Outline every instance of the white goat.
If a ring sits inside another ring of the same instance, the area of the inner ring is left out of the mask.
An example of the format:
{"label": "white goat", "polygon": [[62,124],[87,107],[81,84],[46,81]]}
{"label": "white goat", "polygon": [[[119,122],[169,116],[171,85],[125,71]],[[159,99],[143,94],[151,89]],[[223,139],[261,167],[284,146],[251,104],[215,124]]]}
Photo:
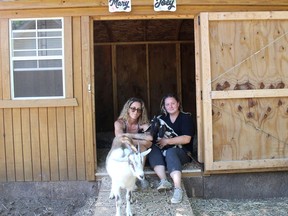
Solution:
{"label": "white goat", "polygon": [[106,160],[106,169],[112,181],[111,190],[109,198],[111,199],[115,198],[116,206],[116,216],[121,216],[121,200],[120,189],[126,189],[126,216],[132,216],[131,208],[130,204],[132,200],[132,191],[135,187],[136,177],[140,180],[144,180],[143,161],[143,157],[147,155],[151,150],[151,148],[141,153],[138,144],[138,151],[133,144],[133,140],[127,136],[123,135],[114,138],[111,149],[108,154]]}

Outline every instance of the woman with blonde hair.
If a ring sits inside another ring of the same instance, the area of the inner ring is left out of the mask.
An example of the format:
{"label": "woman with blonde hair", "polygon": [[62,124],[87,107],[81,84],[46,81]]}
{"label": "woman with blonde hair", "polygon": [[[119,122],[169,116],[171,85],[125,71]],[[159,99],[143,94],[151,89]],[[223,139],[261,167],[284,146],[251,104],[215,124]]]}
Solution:
{"label": "woman with blonde hair", "polygon": [[115,136],[121,135],[124,134],[132,138],[135,145],[140,145],[141,152],[146,150],[151,147],[152,143],[152,139],[153,139],[151,135],[147,133],[144,133],[147,129],[149,126],[149,121],[147,115],[147,111],[144,103],[143,100],[135,97],[131,97],[133,98],[128,99],[126,103],[125,103],[119,116],[115,122],[114,121]]}
{"label": "woman with blonde hair", "polygon": [[[135,146],[140,145],[140,151],[142,152],[146,150],[151,147],[153,138],[150,134],[145,132],[149,126],[149,121],[147,115],[147,111],[144,102],[140,99],[135,97],[131,97],[133,98],[128,99],[124,105],[120,114],[116,121],[114,123],[114,130],[115,136],[123,135],[124,134],[132,139]],[[149,183],[146,179],[136,182],[136,185],[139,185],[143,190],[149,187]],[[146,156],[143,162],[143,166],[145,166]]]}

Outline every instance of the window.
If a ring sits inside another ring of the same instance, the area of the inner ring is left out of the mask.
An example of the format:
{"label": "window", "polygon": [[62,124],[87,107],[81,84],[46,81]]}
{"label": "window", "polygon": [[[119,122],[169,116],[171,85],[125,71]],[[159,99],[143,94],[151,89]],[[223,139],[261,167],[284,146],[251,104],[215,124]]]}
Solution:
{"label": "window", "polygon": [[46,18],[42,19],[14,19],[10,20],[10,55],[11,87],[12,99],[29,99],[64,98],[65,96],[64,54],[64,49],[63,22],[63,18]]}

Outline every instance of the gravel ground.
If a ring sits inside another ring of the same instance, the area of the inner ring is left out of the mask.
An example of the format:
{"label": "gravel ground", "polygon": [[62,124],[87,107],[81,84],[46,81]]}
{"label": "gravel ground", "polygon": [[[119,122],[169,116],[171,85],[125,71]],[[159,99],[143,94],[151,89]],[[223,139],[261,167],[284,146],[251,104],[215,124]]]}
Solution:
{"label": "gravel ground", "polygon": [[288,198],[280,198],[262,199],[252,200],[248,199],[238,200],[214,199],[202,199],[190,198],[190,202],[195,216],[288,216]]}
{"label": "gravel ground", "polygon": [[[18,216],[73,216],[71,215],[80,216],[94,216],[96,210],[95,207],[97,198],[95,197],[61,199],[37,198],[39,199],[25,198],[10,200],[2,197],[0,200],[0,215],[7,216],[5,215]],[[258,199],[260,200],[237,200],[215,199],[211,199],[189,198],[195,216],[259,216],[288,216],[288,198]]]}

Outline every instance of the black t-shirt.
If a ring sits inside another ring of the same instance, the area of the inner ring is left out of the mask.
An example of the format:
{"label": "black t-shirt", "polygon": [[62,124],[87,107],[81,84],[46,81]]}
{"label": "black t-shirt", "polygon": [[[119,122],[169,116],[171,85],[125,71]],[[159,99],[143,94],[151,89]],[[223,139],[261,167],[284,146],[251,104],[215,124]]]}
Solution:
{"label": "black t-shirt", "polygon": [[165,116],[166,115],[162,115],[160,118],[166,122],[166,124],[174,130],[174,132],[178,134],[178,136],[185,135],[191,136],[191,140],[189,144],[187,144],[183,145],[184,149],[189,151],[192,152],[193,148],[193,143],[194,127],[193,120],[191,114],[189,113],[180,112],[174,123],[171,122],[169,113]]}

